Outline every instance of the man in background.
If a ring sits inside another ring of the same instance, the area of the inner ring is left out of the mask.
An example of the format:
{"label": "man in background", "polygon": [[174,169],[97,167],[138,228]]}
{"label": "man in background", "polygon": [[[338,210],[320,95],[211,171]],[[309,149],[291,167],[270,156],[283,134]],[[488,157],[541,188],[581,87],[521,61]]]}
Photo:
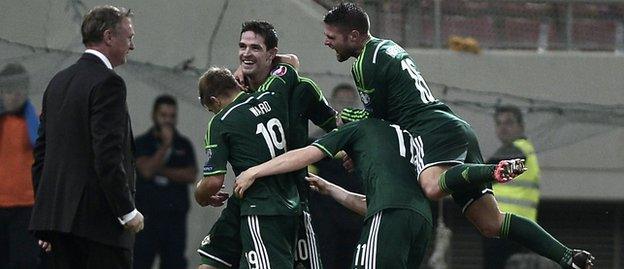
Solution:
{"label": "man in background", "polygon": [[[487,163],[494,164],[505,159],[525,159],[527,170],[512,181],[505,184],[494,184],[493,186],[500,210],[504,212],[509,212],[537,222],[537,209],[540,193],[539,189],[540,169],[533,145],[525,136],[523,116],[521,111],[517,106],[508,105],[495,108],[494,118],[497,136],[502,144],[493,155],[488,159]],[[509,240],[493,238],[484,238],[484,269],[491,269],[504,268],[507,260],[515,253],[528,251],[518,244]]]}
{"label": "man in background", "polygon": [[33,147],[37,136],[38,118],[34,107],[27,98],[29,85],[29,76],[24,67],[18,64],[8,64],[0,72],[0,224],[0,268],[16,269],[21,268],[35,268],[39,262],[38,258],[39,249],[34,238],[27,229],[34,200],[31,169],[33,161]]}
{"label": "man in background", "polygon": [[137,185],[137,208],[142,212],[150,223],[143,232],[137,236],[134,257],[134,268],[139,269],[143,268],[150,269],[156,255],[160,256],[160,268],[187,268],[187,261],[184,255],[186,242],[187,226],[187,215],[189,208],[189,188],[188,184],[194,182],[197,174],[196,161],[191,142],[176,130],[177,116],[177,104],[175,98],[169,95],[162,95],[157,97],[154,103],[152,113],[153,127],[135,139],[138,176]]}
{"label": "man in background", "polygon": [[77,62],[56,74],[47,87],[44,94],[38,134],[34,149],[34,162],[32,170],[33,183],[35,191],[35,201],[29,228],[39,239],[51,243],[50,267],[68,269],[131,268],[135,234],[143,229],[143,215],[136,209],[134,199],[135,173],[133,153],[134,147],[131,125],[127,107],[125,81],[112,69],[125,63],[129,52],[134,49],[132,13],[128,10],[111,6],[98,6],[89,11],[85,16],[81,27],[82,41],[87,49]]}

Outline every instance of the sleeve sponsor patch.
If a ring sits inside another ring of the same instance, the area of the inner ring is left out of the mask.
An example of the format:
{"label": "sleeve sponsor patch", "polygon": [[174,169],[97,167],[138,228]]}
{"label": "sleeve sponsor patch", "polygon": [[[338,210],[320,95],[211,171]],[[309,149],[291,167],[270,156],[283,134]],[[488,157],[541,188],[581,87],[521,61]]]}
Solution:
{"label": "sleeve sponsor patch", "polygon": [[273,75],[280,76],[280,77],[285,75],[287,72],[287,68],[284,66],[278,66],[278,67],[274,69],[271,73]]}
{"label": "sleeve sponsor patch", "polygon": [[206,147],[205,152],[206,161],[209,162],[212,156],[212,149],[208,148],[207,149]]}

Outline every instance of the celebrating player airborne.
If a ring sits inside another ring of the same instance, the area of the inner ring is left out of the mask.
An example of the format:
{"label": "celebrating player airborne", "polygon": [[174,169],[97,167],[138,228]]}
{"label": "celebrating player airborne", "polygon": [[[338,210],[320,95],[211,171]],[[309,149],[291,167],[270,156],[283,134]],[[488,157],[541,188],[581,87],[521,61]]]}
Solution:
{"label": "celebrating player airborne", "polygon": [[369,17],[361,8],[351,3],[342,3],[329,11],[324,18],[325,28],[325,45],[333,49],[340,63],[351,57],[357,58],[352,68],[352,74],[366,112],[361,114],[386,120],[398,125],[417,136],[415,142],[423,154],[417,163],[418,180],[427,197],[433,201],[450,194],[467,217],[484,236],[506,238],[517,242],[529,249],[558,263],[565,268],[591,268],[593,258],[587,251],[573,250],[561,244],[538,225],[530,220],[508,213],[500,213],[491,188],[492,181],[504,182],[511,179],[501,175],[502,168],[522,164],[515,160],[502,162],[497,165],[484,165],[476,137],[470,125],[456,115],[443,103],[435,99],[412,59],[405,50],[392,41],[372,37],[369,32]]}

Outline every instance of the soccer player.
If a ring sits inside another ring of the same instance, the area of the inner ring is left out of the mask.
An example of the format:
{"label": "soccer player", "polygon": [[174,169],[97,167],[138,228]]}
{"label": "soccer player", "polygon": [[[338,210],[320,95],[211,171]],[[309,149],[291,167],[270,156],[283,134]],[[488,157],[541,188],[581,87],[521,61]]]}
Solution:
{"label": "soccer player", "polygon": [[[345,150],[356,163],[355,170],[362,178],[365,197],[344,191],[339,191],[332,195],[338,202],[358,213],[365,216],[364,228],[354,254],[352,268],[418,268],[423,258],[431,235],[432,219],[429,202],[414,179],[417,175],[412,163],[421,162],[422,154],[411,134],[397,126],[378,119],[366,119],[344,125],[320,138],[311,145],[304,148],[288,152],[263,164],[251,168],[239,174],[235,184],[235,195],[240,196],[246,195],[246,189],[264,181],[263,177],[292,171],[316,162],[325,157],[335,156],[339,150]],[[318,188],[324,192],[330,192],[325,188]],[[375,147],[370,145],[385,145]],[[323,185],[314,184],[318,187]]]}
{"label": "soccer player", "polygon": [[[280,73],[291,66],[276,65],[276,62],[284,62],[297,68],[299,62],[294,55],[277,54],[277,46],[278,40],[276,32],[273,26],[267,22],[253,21],[243,23],[239,45],[240,72],[245,77],[239,80],[251,91],[258,91],[259,86],[270,78],[271,71]],[[336,125],[336,113],[327,103],[321,91],[312,80],[299,76],[299,82],[292,92],[288,103],[289,115],[289,129],[286,140],[289,149],[298,148],[306,145],[308,132],[308,120],[327,131],[332,130]],[[236,241],[238,235],[236,231],[239,225],[236,220],[227,216],[236,216],[237,206],[236,200],[231,199],[207,238],[212,240],[205,240],[200,250],[204,264],[208,264],[215,268],[237,268],[237,258],[240,252],[240,248]],[[302,265],[306,268],[322,268],[317,252],[309,214],[307,214],[307,204],[302,203],[304,214],[301,220],[297,243],[298,248],[295,266]],[[198,200],[199,204],[207,205],[213,202],[215,206],[220,206],[226,195],[216,197],[217,201]],[[307,200],[307,184],[299,184],[300,196],[303,201]],[[304,181],[306,170],[301,170],[297,176],[300,183]]]}
{"label": "soccer player", "polygon": [[[424,153],[423,162],[417,165],[418,180],[428,199],[436,200],[450,194],[461,208],[463,213],[484,236],[507,238],[517,242],[529,249],[558,263],[565,268],[582,268],[591,267],[593,258],[587,251],[573,250],[561,244],[535,223],[522,217],[499,211],[491,187],[492,181],[504,182],[510,179],[499,175],[497,167],[510,165],[503,162],[497,165],[484,165],[475,134],[469,124],[457,116],[443,103],[435,99],[412,59],[405,50],[392,41],[372,37],[369,32],[369,16],[360,8],[352,3],[342,3],[329,11],[324,18],[325,45],[334,50],[338,61],[342,62],[352,57],[357,58],[352,68],[352,73],[362,101],[368,114],[373,117],[383,119],[399,125],[413,134],[418,135],[421,149]],[[512,166],[518,163],[511,161]]]}
{"label": "soccer player", "polygon": [[[197,184],[196,197],[202,201],[211,201],[213,197],[219,193],[226,173],[226,162],[230,163],[235,174],[286,152],[286,131],[288,127],[287,103],[290,92],[298,82],[297,72],[288,66],[278,72],[274,72],[259,88],[261,92],[253,94],[245,93],[230,71],[224,68],[210,68],[199,80],[199,94],[202,105],[215,114],[209,123],[205,140],[207,155],[207,160],[204,166],[204,178]],[[249,195],[237,202],[239,213],[239,230],[242,255],[240,259],[240,268],[293,268],[295,241],[301,209],[295,180],[289,174],[266,177],[263,182],[251,189]],[[210,257],[212,253],[206,253],[205,257]]]}
{"label": "soccer player", "polygon": [[[278,73],[284,72],[291,65],[298,68],[298,61],[295,55],[277,54],[278,37],[274,28],[269,22],[255,21],[248,21],[243,24],[239,46],[239,57],[240,65],[237,73],[243,76],[239,81],[246,86],[248,90],[254,92],[259,91],[259,86],[269,79],[271,71]],[[291,93],[288,103],[289,117],[289,130],[286,135],[286,141],[289,149],[296,149],[308,144],[308,120],[325,130],[330,131],[336,127],[336,113],[328,104],[320,89],[311,79],[299,77],[299,82]],[[217,268],[229,264],[234,268],[236,255],[241,252],[237,248],[235,241],[237,234],[234,230],[238,228],[237,222],[227,217],[235,215],[236,207],[235,201],[230,201],[224,210],[229,211],[222,214],[210,233],[210,240],[203,244],[200,254],[204,257],[203,262]],[[297,179],[303,211],[299,226],[297,245],[295,268],[306,268],[313,269],[322,268],[307,204],[308,196],[308,188],[304,179],[307,173],[305,168],[293,174]],[[276,62],[283,62],[289,65],[283,66]]]}
{"label": "soccer player", "polygon": [[[322,90],[310,78],[299,77],[299,82],[288,101],[289,121],[289,129],[286,135],[288,150],[300,148],[308,145],[309,121],[327,132],[336,128],[336,112],[331,108],[323,95]],[[249,90],[258,92],[257,85],[266,79],[272,69],[279,73],[283,67],[276,68],[274,64],[266,65],[259,65],[257,59],[262,59],[263,55],[268,53],[277,46],[277,37],[271,34],[275,32],[272,25],[266,22],[251,21],[243,24],[241,39],[239,43],[239,54],[242,72],[249,82]],[[299,229],[297,239],[297,248],[294,268],[323,269],[318,249],[315,233],[312,227],[312,222],[308,204],[309,196],[309,187],[305,180],[307,169],[303,168],[292,173],[297,180],[303,214],[299,223]],[[294,61],[298,66],[298,61],[294,55],[280,55],[275,61],[290,63]],[[269,50],[254,50],[254,47],[265,47]]]}

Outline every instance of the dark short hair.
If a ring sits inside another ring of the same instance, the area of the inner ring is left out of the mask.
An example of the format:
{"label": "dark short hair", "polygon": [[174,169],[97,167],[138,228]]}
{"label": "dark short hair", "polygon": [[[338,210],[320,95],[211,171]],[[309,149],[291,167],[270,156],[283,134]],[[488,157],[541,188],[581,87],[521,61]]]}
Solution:
{"label": "dark short hair", "polygon": [[170,105],[176,107],[177,107],[177,102],[175,98],[171,95],[167,94],[164,94],[157,97],[153,105],[153,113],[155,113],[158,108],[162,105]]}
{"label": "dark short hair", "polygon": [[251,21],[247,21],[242,24],[241,35],[245,32],[251,31],[258,35],[262,36],[264,38],[267,49],[272,49],[278,47],[278,37],[277,32],[272,24],[268,23],[270,22],[253,20]]}
{"label": "dark short hair", "polygon": [[198,84],[199,95],[203,103],[206,97],[215,96],[215,97],[219,96],[230,96],[233,91],[240,88],[239,84],[236,81],[231,71],[226,68],[222,67],[215,67],[213,66],[206,71],[200,78]]}
{"label": "dark short hair", "polygon": [[519,107],[512,105],[503,105],[501,106],[497,106],[495,109],[494,117],[496,121],[496,119],[500,114],[505,113],[511,113],[519,124],[523,126],[524,126],[523,118],[523,114]]}
{"label": "dark short hair", "polygon": [[336,26],[343,29],[347,31],[356,30],[362,33],[367,33],[369,30],[369,21],[367,13],[361,8],[355,4],[346,2],[348,3],[342,3],[332,8],[325,16],[323,20],[324,23],[329,25]]}
{"label": "dark short hair", "polygon": [[119,8],[108,5],[97,6],[92,9],[84,16],[81,28],[82,40],[83,44],[85,45],[102,42],[103,38],[103,33],[108,29],[116,30],[120,22],[125,18],[132,17],[132,11],[123,7]]}
{"label": "dark short hair", "polygon": [[332,97],[335,97],[338,93],[339,92],[344,91],[352,93],[355,95],[356,94],[356,90],[354,86],[352,84],[348,83],[340,83],[333,88],[332,93]]}

